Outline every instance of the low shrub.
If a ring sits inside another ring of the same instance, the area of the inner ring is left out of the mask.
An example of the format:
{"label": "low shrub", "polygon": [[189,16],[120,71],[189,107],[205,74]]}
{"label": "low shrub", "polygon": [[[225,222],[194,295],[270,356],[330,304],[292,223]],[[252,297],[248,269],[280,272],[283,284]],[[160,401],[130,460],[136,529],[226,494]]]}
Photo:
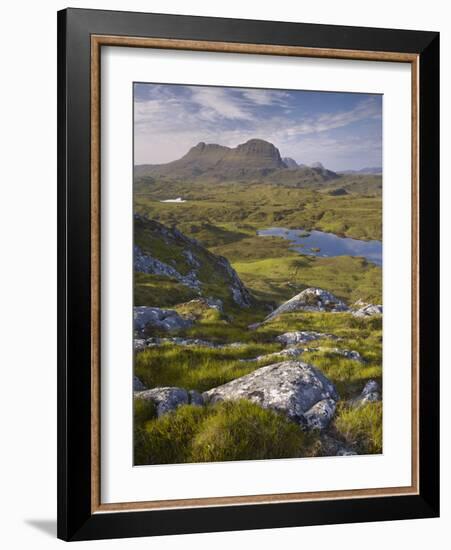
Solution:
{"label": "low shrub", "polygon": [[243,400],[238,402],[225,402],[216,406],[213,413],[205,419],[199,432],[194,437],[191,454],[192,460],[196,462],[201,462],[287,458],[299,456],[305,444],[306,436],[296,424],[287,420],[276,412],[262,408],[248,401]]}

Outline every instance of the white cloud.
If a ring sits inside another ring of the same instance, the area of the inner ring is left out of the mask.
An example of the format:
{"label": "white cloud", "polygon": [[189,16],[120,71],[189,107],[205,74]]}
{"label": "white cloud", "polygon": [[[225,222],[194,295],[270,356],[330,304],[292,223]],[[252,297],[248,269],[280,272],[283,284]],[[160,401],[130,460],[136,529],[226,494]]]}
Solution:
{"label": "white cloud", "polygon": [[[350,134],[348,139],[332,139],[328,134],[338,129],[360,121],[374,119],[381,116],[379,103],[372,98],[365,97],[351,109],[330,113],[320,113],[300,119],[286,113],[291,95],[283,91],[197,87],[186,87],[183,93],[172,93],[168,86],[154,86],[147,98],[135,103],[135,163],[164,163],[181,157],[192,146],[201,141],[233,146],[255,137],[271,141],[279,148],[283,156],[292,156],[300,162],[327,161],[328,157],[337,159],[340,154],[344,158],[359,152],[364,156],[377,158],[380,154],[380,135],[368,140]],[[278,107],[265,111],[266,117],[262,115],[261,109],[270,106]]]}
{"label": "white cloud", "polygon": [[199,115],[207,120],[213,120],[217,118],[245,120],[252,120],[253,116],[252,112],[246,108],[239,99],[234,97],[230,92],[222,88],[193,87],[191,90],[191,96],[192,100],[200,109]]}

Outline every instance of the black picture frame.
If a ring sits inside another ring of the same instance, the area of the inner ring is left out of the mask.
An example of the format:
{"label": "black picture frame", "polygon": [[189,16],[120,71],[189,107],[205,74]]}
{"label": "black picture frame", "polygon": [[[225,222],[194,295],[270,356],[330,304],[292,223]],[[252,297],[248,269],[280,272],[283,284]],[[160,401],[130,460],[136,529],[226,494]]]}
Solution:
{"label": "black picture frame", "polygon": [[[431,32],[260,21],[77,9],[68,9],[58,12],[58,446],[58,537],[65,540],[80,540],[221,531],[437,517],[439,513],[439,157],[439,33]],[[91,146],[90,88],[91,76],[91,35],[105,35],[294,46],[340,50],[411,53],[419,56],[419,113],[418,128],[419,150],[419,409],[419,495],[374,497],[192,508],[93,513],[91,505],[91,322]]]}

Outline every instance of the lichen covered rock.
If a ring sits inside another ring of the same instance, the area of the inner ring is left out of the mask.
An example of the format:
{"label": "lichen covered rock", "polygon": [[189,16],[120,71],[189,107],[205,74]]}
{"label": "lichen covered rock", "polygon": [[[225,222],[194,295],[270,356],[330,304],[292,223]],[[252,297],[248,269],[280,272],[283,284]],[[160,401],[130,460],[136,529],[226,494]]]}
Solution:
{"label": "lichen covered rock", "polygon": [[174,310],[158,308],[158,307],[138,306],[134,308],[134,330],[139,333],[149,326],[166,331],[171,331],[189,327],[192,323],[191,321],[183,318]]}
{"label": "lichen covered rock", "polygon": [[298,361],[285,361],[261,368],[243,377],[234,380],[223,385],[204,392],[203,397],[207,403],[215,403],[220,401],[229,400],[247,399],[265,408],[272,409],[287,416],[291,420],[308,429],[323,429],[327,426],[335,411],[335,405],[339,397],[333,384],[316,368],[308,364]]}
{"label": "lichen covered rock", "polygon": [[341,300],[331,293],[322,289],[312,287],[306,289],[281,305],[268,316],[265,321],[271,320],[281,314],[297,311],[322,312],[344,312],[349,310],[348,306]]}

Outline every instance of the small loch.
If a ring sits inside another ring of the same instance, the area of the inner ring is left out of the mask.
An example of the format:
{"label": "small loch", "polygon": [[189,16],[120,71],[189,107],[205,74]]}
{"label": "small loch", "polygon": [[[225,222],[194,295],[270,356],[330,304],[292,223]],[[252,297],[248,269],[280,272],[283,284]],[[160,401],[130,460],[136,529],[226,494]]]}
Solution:
{"label": "small loch", "polygon": [[292,249],[297,251],[301,254],[318,256],[322,257],[345,256],[356,256],[363,257],[368,261],[378,266],[382,266],[382,242],[377,240],[370,240],[368,241],[339,236],[334,234],[315,230],[310,231],[306,231],[302,229],[289,229],[276,227],[258,230],[257,234],[262,237],[271,236],[280,237],[290,241]]}

